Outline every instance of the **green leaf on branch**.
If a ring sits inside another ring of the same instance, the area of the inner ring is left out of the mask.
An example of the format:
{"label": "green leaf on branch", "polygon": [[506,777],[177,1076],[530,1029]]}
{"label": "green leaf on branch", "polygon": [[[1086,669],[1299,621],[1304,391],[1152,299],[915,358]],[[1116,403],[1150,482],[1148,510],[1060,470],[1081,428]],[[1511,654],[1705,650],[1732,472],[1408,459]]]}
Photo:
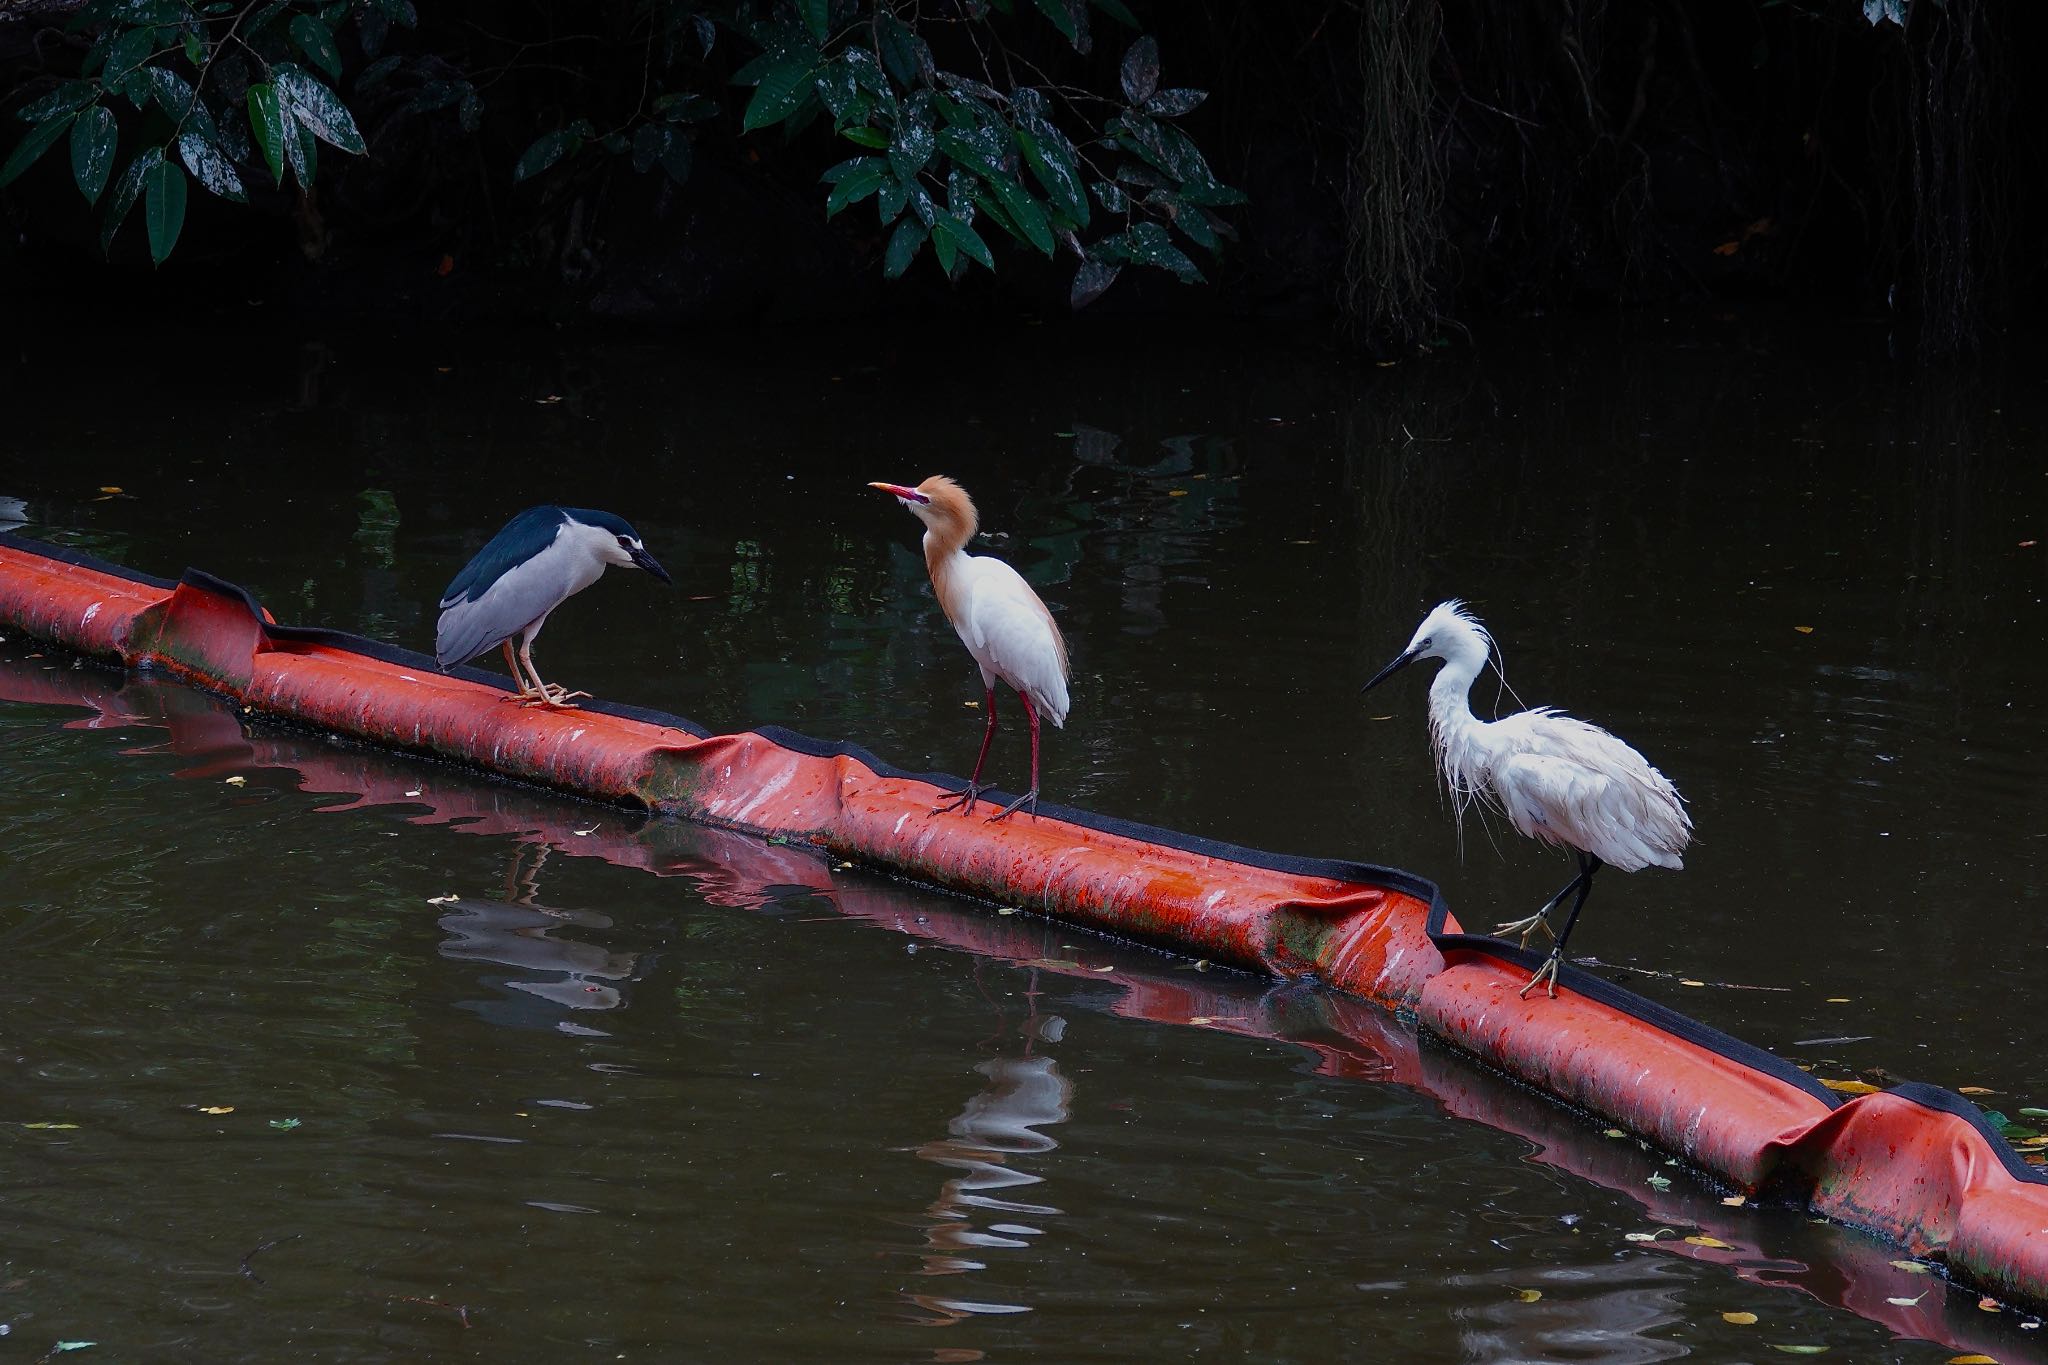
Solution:
{"label": "green leaf on branch", "polygon": [[246,202],[246,193],[239,174],[231,160],[215,145],[195,132],[185,132],[178,140],[179,154],[186,167],[210,193],[235,202]]}
{"label": "green leaf on branch", "polygon": [[1009,226],[1013,228],[1016,236],[1049,257],[1055,249],[1055,241],[1048,218],[1042,206],[1011,179],[1002,177],[985,180],[991,194],[1000,205]]}
{"label": "green leaf on branch", "polygon": [[941,252],[942,262],[950,273],[952,267],[943,259],[953,253],[945,248],[950,247],[970,257],[992,271],[994,267],[993,256],[986,244],[964,218],[953,213],[941,212],[936,215],[932,228],[935,249]]}
{"label": "green leaf on branch", "polygon": [[834,216],[848,206],[876,192],[890,177],[888,162],[882,157],[861,157],[850,163],[843,163],[847,168],[837,179],[827,202],[827,218]]}
{"label": "green leaf on branch", "polygon": [[96,203],[104,189],[110,175],[116,147],[117,134],[115,116],[103,105],[96,105],[77,117],[71,126],[70,149],[74,179],[88,204]]}
{"label": "green leaf on branch", "polygon": [[574,125],[544,134],[528,146],[515,163],[513,174],[516,183],[534,177],[581,148],[588,126],[580,121]]}
{"label": "green leaf on branch", "polygon": [[900,126],[896,137],[888,151],[888,158],[898,177],[906,182],[911,182],[928,162],[938,143],[931,129],[920,122],[908,121]]}
{"label": "green leaf on branch", "polygon": [[0,187],[10,183],[28,169],[72,124],[75,116],[67,113],[37,124],[27,132],[4,163],[0,165]]}
{"label": "green leaf on branch", "polygon": [[1088,27],[1087,12],[1081,0],[1035,0],[1036,7],[1046,16],[1077,51],[1085,55],[1090,50],[1091,42]]}
{"label": "green leaf on branch", "polygon": [[785,119],[795,112],[812,90],[815,54],[806,50],[783,56],[764,71],[743,116],[743,131],[750,132]]}
{"label": "green leaf on branch", "polygon": [[49,94],[16,111],[16,118],[27,123],[42,123],[63,114],[70,113],[93,102],[99,96],[97,83],[89,81],[71,81]]}
{"label": "green leaf on branch", "polygon": [[927,43],[892,13],[884,10],[877,15],[875,26],[878,54],[884,67],[902,86],[909,87],[931,83],[935,75],[935,64]]}
{"label": "green leaf on branch", "polygon": [[279,62],[272,67],[274,82],[282,101],[289,105],[292,118],[321,140],[345,152],[361,155],[367,152],[366,145],[350,112],[333,90],[300,68],[289,63]]}
{"label": "green leaf on branch", "polygon": [[1087,197],[1083,190],[1074,153],[1070,145],[1056,129],[1030,130],[1019,128],[1016,135],[1025,161],[1052,203],[1078,227],[1086,228],[1090,215]]}
{"label": "green leaf on branch", "polygon": [[928,234],[924,226],[913,218],[906,218],[897,226],[890,239],[885,253],[884,270],[885,278],[894,279],[903,275],[927,239]]}
{"label": "green leaf on branch", "polygon": [[1188,88],[1174,88],[1156,92],[1142,103],[1145,112],[1157,117],[1172,117],[1185,114],[1197,107],[1208,97],[1205,91]]}
{"label": "green leaf on branch", "polygon": [[1070,291],[1070,307],[1077,311],[1091,303],[1110,287],[1120,272],[1120,266],[1092,259],[1083,262],[1077,272]]}
{"label": "green leaf on branch", "polygon": [[890,145],[888,135],[880,129],[867,126],[841,128],[840,135],[861,146],[877,150],[887,149]]}
{"label": "green leaf on branch", "polygon": [[285,138],[286,157],[295,177],[301,186],[310,188],[314,183],[317,170],[317,141],[307,127],[296,119],[296,107],[289,110],[293,123]]}
{"label": "green leaf on branch", "polygon": [[1127,100],[1134,105],[1143,105],[1155,93],[1160,69],[1160,60],[1156,41],[1148,34],[1136,39],[1126,53],[1121,66],[1121,84]]}
{"label": "green leaf on branch", "polygon": [[145,176],[145,221],[152,260],[158,266],[171,254],[181,230],[186,208],[187,188],[185,173],[176,163],[164,159],[159,149],[156,161]]}
{"label": "green leaf on branch", "polygon": [[109,250],[112,238],[142,193],[145,178],[163,156],[162,147],[146,148],[131,162],[117,181],[103,211],[101,242],[103,253]]}
{"label": "green leaf on branch", "polygon": [[289,25],[289,32],[294,45],[331,79],[338,79],[341,71],[341,59],[332,34],[327,25],[314,15],[302,13],[293,17]]}
{"label": "green leaf on branch", "polygon": [[115,40],[108,51],[106,66],[102,76],[104,83],[110,87],[118,85],[145,62],[155,47],[155,30],[146,26],[131,29]]}
{"label": "green leaf on branch", "polygon": [[830,35],[830,20],[831,0],[798,0],[798,9],[807,27],[816,41],[822,46]]}
{"label": "green leaf on branch", "polygon": [[1095,6],[1109,15],[1117,22],[1131,29],[1138,29],[1140,25],[1135,15],[1121,0],[1092,0]]}
{"label": "green leaf on branch", "polygon": [[284,148],[285,139],[291,132],[275,84],[255,83],[248,86],[247,99],[251,127],[274,181],[283,186]]}
{"label": "green leaf on branch", "polygon": [[1169,270],[1185,283],[1201,283],[1204,279],[1199,269],[1189,257],[1172,243],[1165,229],[1159,223],[1139,223],[1101,245],[1116,248],[1132,263],[1149,264]]}
{"label": "green leaf on branch", "polygon": [[673,130],[663,124],[643,124],[635,130],[631,142],[631,163],[635,172],[643,174],[652,169],[666,149],[669,141],[674,135]]}

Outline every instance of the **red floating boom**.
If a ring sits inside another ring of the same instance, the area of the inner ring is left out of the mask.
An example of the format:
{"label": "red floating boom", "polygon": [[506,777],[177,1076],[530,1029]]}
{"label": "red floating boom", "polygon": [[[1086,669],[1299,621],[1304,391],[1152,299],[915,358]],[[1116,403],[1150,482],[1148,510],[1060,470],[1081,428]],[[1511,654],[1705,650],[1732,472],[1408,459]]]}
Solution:
{"label": "red floating boom", "polygon": [[901,875],[1145,943],[1284,979],[1305,977],[1415,1016],[1424,1028],[1520,1080],[1625,1127],[1743,1191],[1792,1199],[1945,1263],[1953,1276],[2014,1302],[2048,1308],[2048,1173],[2023,1161],[1965,1098],[1917,1083],[1844,1102],[1786,1061],[1570,967],[1557,1000],[1517,996],[1537,955],[1459,930],[1434,884],[1393,868],[1268,854],[1051,805],[1036,818],[990,824],[972,816],[930,814],[936,793],[958,779],[901,772],[852,745],[816,741],[772,727],[718,736],[676,716],[605,703],[556,712],[504,704],[505,680],[467,667],[443,675],[426,656],[339,632],[275,625],[244,590],[193,570],[173,584],[46,544],[0,533],[0,620],[37,638],[129,667],[154,667],[260,712],[385,746],[433,754],[508,777],[724,828],[800,842]]}

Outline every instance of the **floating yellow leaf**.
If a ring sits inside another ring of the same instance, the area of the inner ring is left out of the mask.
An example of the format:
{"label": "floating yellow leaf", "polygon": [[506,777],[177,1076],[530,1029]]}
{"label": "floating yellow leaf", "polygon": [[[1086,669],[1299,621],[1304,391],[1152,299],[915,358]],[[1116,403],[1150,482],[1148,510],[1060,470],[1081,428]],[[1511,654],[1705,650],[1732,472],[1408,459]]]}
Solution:
{"label": "floating yellow leaf", "polygon": [[1958,1093],[1965,1095],[1988,1095],[2002,1093],[1994,1089],[1980,1086],[1963,1086],[1958,1088]]}
{"label": "floating yellow leaf", "polygon": [[1902,1297],[1888,1297],[1886,1302],[1895,1306],[1915,1306],[1927,1295],[1924,1294],[1910,1298]]}
{"label": "floating yellow leaf", "polygon": [[121,494],[124,490],[121,486],[110,486],[100,486],[99,490],[102,494],[115,495]]}
{"label": "floating yellow leaf", "polygon": [[1173,489],[1169,491],[1169,496],[1176,497],[1188,496],[1188,490],[1182,489]]}
{"label": "floating yellow leaf", "polygon": [[1645,1243],[1656,1241],[1673,1230],[1668,1228],[1661,1228],[1651,1232],[1632,1232],[1625,1234],[1625,1240],[1632,1242]]}
{"label": "floating yellow leaf", "polygon": [[1115,971],[1114,964],[1108,965],[1092,969],[1099,973],[1105,973]]}
{"label": "floating yellow leaf", "polygon": [[1858,1095],[1879,1093],[1882,1088],[1862,1081],[1821,1078],[1821,1083],[1828,1088],[1843,1093]]}
{"label": "floating yellow leaf", "polygon": [[226,1115],[234,1112],[234,1106],[215,1105],[213,1106],[200,1106],[198,1112],[210,1115]]}
{"label": "floating yellow leaf", "polygon": [[1745,1196],[1737,1194],[1725,1197],[1720,1201],[1723,1205],[1733,1207],[1741,1207],[1745,1205],[1747,1201]]}
{"label": "floating yellow leaf", "polygon": [[1734,1249],[1732,1245],[1713,1237],[1704,1235],[1692,1235],[1684,1239],[1687,1244],[1713,1249]]}
{"label": "floating yellow leaf", "polygon": [[1894,1259],[1888,1263],[1894,1267],[1909,1273],[1918,1274],[1931,1274],[1931,1269],[1927,1264],[1917,1261],[1901,1259]]}
{"label": "floating yellow leaf", "polygon": [[1815,627],[1802,625],[1793,627],[1795,631],[1802,634],[1810,634],[1814,633]]}
{"label": "floating yellow leaf", "polygon": [[1959,1355],[1949,1358],[1945,1365],[1999,1365],[1995,1358],[1981,1353]]}
{"label": "floating yellow leaf", "polygon": [[1742,1311],[1738,1312],[1724,1312],[1720,1315],[1724,1321],[1732,1325],[1744,1326],[1756,1324],[1759,1320],[1757,1315],[1751,1312]]}
{"label": "floating yellow leaf", "polygon": [[1525,1288],[1515,1291],[1517,1299],[1525,1303],[1532,1303],[1540,1300],[1543,1296],[1540,1290]]}
{"label": "floating yellow leaf", "polygon": [[1852,998],[1844,997],[1830,997],[1825,999],[1825,1003],[1850,1003]]}
{"label": "floating yellow leaf", "polygon": [[1627,1136],[1626,1132],[1618,1128],[1609,1128],[1604,1131],[1603,1136],[1610,1138],[1623,1138]]}
{"label": "floating yellow leaf", "polygon": [[1680,979],[1679,985],[1687,987],[1704,987],[1706,983],[1704,981],[1691,979]]}
{"label": "floating yellow leaf", "polygon": [[23,1123],[22,1127],[32,1130],[75,1130],[80,1126],[74,1123],[64,1122],[35,1121]]}
{"label": "floating yellow leaf", "polygon": [[1996,1313],[2001,1311],[2002,1306],[1999,1301],[1989,1295],[1980,1298],[1976,1307],[1981,1311]]}
{"label": "floating yellow leaf", "polygon": [[1830,1348],[1824,1345],[1784,1344],[1772,1343],[1772,1349],[1788,1354],[1797,1355],[1817,1355],[1826,1353]]}
{"label": "floating yellow leaf", "polygon": [[239,775],[235,775],[224,779],[225,784],[239,787],[245,785],[247,781],[246,777]]}

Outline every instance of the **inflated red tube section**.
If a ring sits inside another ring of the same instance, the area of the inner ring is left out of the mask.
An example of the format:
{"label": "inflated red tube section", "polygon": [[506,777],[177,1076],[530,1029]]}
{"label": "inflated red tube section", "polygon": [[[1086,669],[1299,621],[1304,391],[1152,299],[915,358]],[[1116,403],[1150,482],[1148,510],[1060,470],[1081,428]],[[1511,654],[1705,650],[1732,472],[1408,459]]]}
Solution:
{"label": "inflated red tube section", "polygon": [[718,736],[675,716],[598,702],[569,713],[506,706],[503,679],[469,668],[442,675],[427,657],[355,636],[272,624],[244,590],[194,571],[175,584],[15,536],[0,535],[0,622],[84,654],[164,672],[232,698],[250,710],[387,746],[434,754],[508,777],[726,828],[800,842],[912,878],[1266,975],[1310,978],[1415,1016],[1424,1028],[1518,1079],[1621,1125],[1743,1191],[1794,1199],[1944,1263],[1954,1276],[2011,1301],[2048,1306],[2048,1172],[2027,1165],[1960,1095],[1914,1084],[1844,1102],[1788,1063],[1593,976],[1568,969],[1558,998],[1516,996],[1536,958],[1508,944],[1459,932],[1434,885],[1406,873],[1363,864],[1272,855],[1058,807],[1003,824],[930,814],[935,788],[958,779],[902,772],[851,746],[817,741],[772,728]]}

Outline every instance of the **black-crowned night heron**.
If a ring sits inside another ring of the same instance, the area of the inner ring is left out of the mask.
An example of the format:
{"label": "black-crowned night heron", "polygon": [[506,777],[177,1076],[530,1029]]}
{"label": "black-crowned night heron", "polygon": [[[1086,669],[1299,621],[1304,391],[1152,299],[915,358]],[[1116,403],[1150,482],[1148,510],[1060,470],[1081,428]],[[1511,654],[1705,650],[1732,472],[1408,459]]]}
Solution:
{"label": "black-crowned night heron", "polygon": [[533,665],[530,646],[553,609],[598,579],[608,566],[636,567],[669,584],[672,578],[646,550],[634,528],[620,517],[601,511],[548,505],[530,508],[511,519],[458,574],[441,598],[436,643],[437,662],[444,670],[501,645],[523,705],[561,707],[586,694],[543,682]]}

